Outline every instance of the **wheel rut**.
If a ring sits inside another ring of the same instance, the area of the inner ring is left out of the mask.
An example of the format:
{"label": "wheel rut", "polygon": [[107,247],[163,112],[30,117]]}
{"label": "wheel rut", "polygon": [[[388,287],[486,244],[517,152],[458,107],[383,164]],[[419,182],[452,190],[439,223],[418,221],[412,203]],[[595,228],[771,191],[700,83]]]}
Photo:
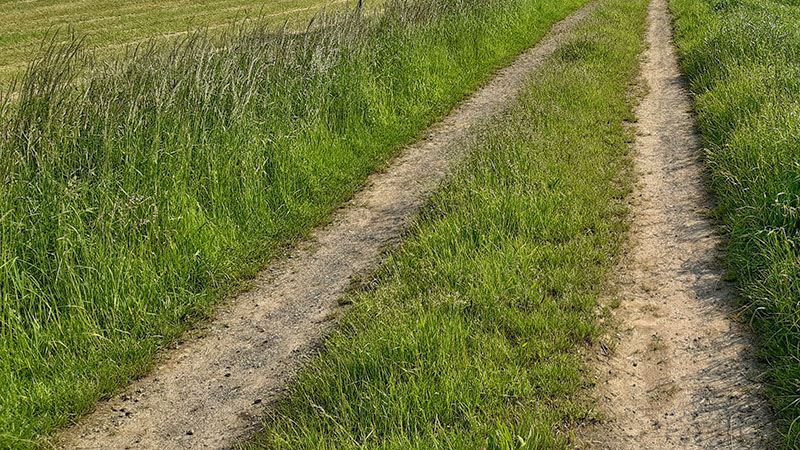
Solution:
{"label": "wheel rut", "polygon": [[377,265],[384,250],[399,239],[416,211],[422,206],[428,193],[435,188],[461,156],[453,145],[466,137],[470,129],[500,112],[518,93],[527,77],[557,48],[571,29],[589,15],[595,4],[589,3],[552,27],[550,33],[535,46],[520,56],[442,121],[428,130],[426,139],[406,148],[386,171],[370,176],[366,187],[334,215],[330,225],[314,230],[310,238],[291,251],[287,258],[274,264],[256,277],[252,289],[232,299],[218,311],[216,318],[202,330],[204,335],[165,352],[154,370],[125,389],[123,393],[98,405],[95,411],[55,438],[57,446],[81,449],[173,449],[228,448],[257,430],[264,405],[277,398],[296,372],[311,355],[335,321],[338,302],[358,275],[367,273]]}
{"label": "wheel rut", "polygon": [[585,441],[591,448],[616,449],[774,449],[776,436],[770,409],[761,395],[760,371],[746,326],[735,320],[735,287],[725,280],[718,247],[722,239],[714,231],[707,214],[714,207],[705,187],[700,146],[693,127],[690,98],[681,77],[673,43],[673,30],[666,0],[653,0],[649,8],[647,39],[649,45],[641,71],[649,89],[637,111],[636,170],[641,181],[632,195],[631,251],[621,260],[616,296],[622,301],[615,314],[623,329],[614,355],[597,363],[599,406],[609,415],[609,421],[590,431]]}

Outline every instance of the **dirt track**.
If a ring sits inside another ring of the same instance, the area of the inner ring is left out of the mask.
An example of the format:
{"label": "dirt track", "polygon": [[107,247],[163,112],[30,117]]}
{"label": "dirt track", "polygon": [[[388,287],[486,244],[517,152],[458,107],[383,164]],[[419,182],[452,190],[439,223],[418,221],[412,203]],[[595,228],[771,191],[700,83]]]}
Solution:
{"label": "dirt track", "polygon": [[591,447],[613,449],[773,449],[775,432],[768,404],[760,397],[759,369],[754,360],[754,351],[744,325],[734,322],[735,288],[724,280],[718,247],[720,241],[706,215],[712,206],[704,182],[699,144],[693,130],[689,96],[680,75],[672,40],[672,26],[665,0],[653,0],[649,10],[648,49],[642,71],[650,90],[637,110],[639,137],[636,144],[636,165],[641,184],[633,195],[632,248],[620,267],[619,291],[614,294],[623,301],[616,314],[624,330],[614,356],[599,363],[601,407],[606,410],[611,420],[601,429],[592,430],[588,439]]}
{"label": "dirt track", "polygon": [[332,224],[316,231],[284,260],[257,276],[253,289],[233,299],[207,328],[204,336],[166,352],[162,363],[149,375],[135,382],[121,395],[99,405],[96,411],[59,437],[59,444],[68,448],[92,449],[131,448],[141,449],[206,448],[225,448],[245,437],[257,427],[261,409],[278,395],[334,322],[338,299],[345,293],[353,279],[375,267],[384,249],[399,238],[413,214],[422,206],[426,193],[437,186],[459,155],[449,149],[466,135],[470,128],[502,110],[518,93],[526,77],[540,65],[541,61],[557,49],[566,32],[588,15],[592,8],[590,4],[554,26],[548,36],[504,70],[439,124],[429,130],[428,138],[406,149],[386,172],[372,176],[366,188],[336,214]]}

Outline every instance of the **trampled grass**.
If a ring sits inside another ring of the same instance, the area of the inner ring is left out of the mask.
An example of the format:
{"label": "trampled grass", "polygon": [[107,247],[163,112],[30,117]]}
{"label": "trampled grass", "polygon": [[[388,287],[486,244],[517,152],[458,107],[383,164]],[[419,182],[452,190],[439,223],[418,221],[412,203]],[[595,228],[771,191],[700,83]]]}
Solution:
{"label": "trampled grass", "polygon": [[627,141],[632,138],[623,121],[633,120],[629,89],[637,70],[646,14],[646,0],[604,0],[589,19],[529,82],[519,103],[477,135],[468,147],[469,159],[435,195],[416,222],[406,242],[389,256],[370,290],[353,295],[353,306],[317,357],[302,374],[285,401],[270,411],[265,430],[248,448],[323,448],[472,449],[571,448],[568,425],[593,413],[579,399],[583,388],[591,382],[577,349],[598,335],[596,300],[606,275],[620,249],[627,226],[625,199],[633,181]]}
{"label": "trampled grass", "polygon": [[[306,20],[324,8],[336,8],[345,4],[345,0],[283,0],[273,1],[237,0],[209,0],[188,2],[184,0],[148,1],[96,0],[89,2],[75,0],[47,1],[35,1],[13,0],[0,2],[0,16],[4,22],[0,32],[0,85],[23,72],[28,62],[35,56],[42,43],[52,37],[54,31],[68,28],[87,39],[102,55],[123,52],[121,46],[160,36],[168,36],[202,27],[217,28],[248,17],[262,17],[275,22]],[[382,0],[367,1],[369,7],[377,6]],[[63,33],[56,38],[66,38],[69,34]]]}
{"label": "trampled grass", "polygon": [[764,356],[769,364],[767,379],[788,447],[800,448],[800,265],[800,88],[800,3],[795,0],[671,0],[671,6],[677,17],[676,30],[682,64],[696,98],[697,123],[707,149],[707,160],[713,189],[718,202],[718,214],[730,239],[727,250],[729,267],[739,283],[746,309],[741,317],[752,322],[762,339]]}
{"label": "trampled grass", "polygon": [[491,71],[537,41],[552,24],[582,4],[584,0],[418,0],[391,2],[382,15],[365,15],[358,11],[318,19],[307,34],[283,34],[260,22],[243,23],[220,34],[195,33],[176,43],[148,46],[116,59],[99,61],[77,44],[52,48],[31,66],[12,103],[0,101],[0,411],[0,447],[21,448],[32,444],[55,428],[67,424],[96,401],[147,368],[153,354],[210,311],[210,306],[241,279],[260,267],[284,245],[304,235],[360,186],[368,173],[384,164],[398,149],[482,82]]}

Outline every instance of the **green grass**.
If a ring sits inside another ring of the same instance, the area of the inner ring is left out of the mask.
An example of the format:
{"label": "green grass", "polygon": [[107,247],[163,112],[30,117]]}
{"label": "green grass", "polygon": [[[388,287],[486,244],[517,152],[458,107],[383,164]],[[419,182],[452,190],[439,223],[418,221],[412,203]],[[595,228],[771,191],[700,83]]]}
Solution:
{"label": "green grass", "polygon": [[310,32],[303,34],[273,33],[266,22],[243,23],[220,34],[194,34],[179,42],[143,47],[137,52],[100,63],[78,45],[51,48],[32,65],[14,100],[0,105],[0,447],[31,447],[44,435],[65,424],[132,377],[146,371],[154,354],[211,311],[212,304],[278,253],[280,247],[301,237],[358,189],[370,172],[376,169],[514,55],[536,42],[552,24],[582,4],[584,0],[422,0],[392,2],[381,15],[350,14],[318,19]]}
{"label": "green grass", "polygon": [[353,307],[292,388],[286,399],[269,411],[264,430],[247,448],[329,448],[464,449],[571,448],[570,424],[595,417],[591,407],[581,400],[593,380],[577,350],[598,336],[597,298],[625,238],[627,225],[625,198],[631,188],[630,131],[623,123],[632,119],[630,85],[637,73],[646,13],[646,0],[606,0],[527,84],[521,99],[505,114],[482,130],[468,146],[469,158],[429,202],[402,245],[387,258],[371,289],[352,295]]}
{"label": "green grass", "polygon": [[[80,35],[85,35],[89,43],[98,48],[102,54],[111,54],[125,50],[121,46],[153,37],[162,37],[201,27],[217,28],[247,17],[262,16],[276,22],[305,19],[324,8],[343,6],[344,0],[208,0],[198,1],[176,0],[140,1],[133,2],[120,0],[94,0],[90,2],[74,0],[40,0],[36,1],[16,0],[2,0],[0,4],[0,16],[5,24],[0,30],[0,82],[4,82],[23,72],[28,62],[34,57],[42,42],[50,38],[55,30],[69,28]],[[379,0],[372,0],[365,3],[369,6],[375,6]]]}
{"label": "green grass", "polygon": [[767,382],[789,448],[800,448],[800,286],[800,102],[800,2],[793,0],[670,0],[676,17],[677,40],[683,67],[696,98],[697,125],[707,148],[707,159],[712,188],[718,202],[718,215],[729,238],[727,257],[732,276],[738,280],[746,310],[742,317],[752,323],[761,337],[763,354],[768,364]]}

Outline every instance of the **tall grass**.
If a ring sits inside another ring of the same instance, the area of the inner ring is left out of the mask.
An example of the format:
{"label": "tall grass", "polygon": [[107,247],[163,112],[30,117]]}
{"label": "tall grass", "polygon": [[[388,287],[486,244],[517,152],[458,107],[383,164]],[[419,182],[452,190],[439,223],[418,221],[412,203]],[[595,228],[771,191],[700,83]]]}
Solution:
{"label": "tall grass", "polygon": [[305,33],[290,35],[256,20],[232,27],[220,36],[198,32],[173,45],[145,44],[116,59],[99,61],[76,40],[66,46],[52,45],[29,68],[23,79],[0,104],[0,387],[0,447],[29,446],[56,427],[64,425],[122,383],[146,369],[153,354],[210,311],[213,302],[276,254],[279,247],[302,236],[359,187],[369,172],[381,166],[424,127],[443,114],[499,66],[540,38],[552,24],[582,4],[585,0],[400,0],[389,3],[382,14],[365,15],[358,7],[344,14],[318,17]]}
{"label": "tall grass", "polygon": [[706,146],[713,190],[718,201],[718,214],[730,239],[727,250],[729,266],[741,289],[747,310],[742,316],[753,323],[763,342],[763,355],[770,366],[767,379],[789,448],[800,448],[800,102],[800,2],[793,0],[672,0],[671,5],[677,16],[677,37],[683,66],[696,97],[697,123]]}
{"label": "tall grass", "polygon": [[633,119],[628,91],[638,70],[646,13],[647,0],[605,0],[528,83],[519,102],[475,137],[466,149],[471,156],[429,202],[402,246],[387,258],[371,289],[352,296],[353,307],[327,342],[320,356],[309,365],[284,402],[268,412],[265,432],[247,448],[324,449],[511,449],[574,448],[569,425],[594,417],[590,407],[581,401],[582,389],[592,382],[577,350],[598,336],[597,298],[605,277],[621,247],[627,225],[625,198],[633,182],[627,142],[632,138],[623,121]]}

